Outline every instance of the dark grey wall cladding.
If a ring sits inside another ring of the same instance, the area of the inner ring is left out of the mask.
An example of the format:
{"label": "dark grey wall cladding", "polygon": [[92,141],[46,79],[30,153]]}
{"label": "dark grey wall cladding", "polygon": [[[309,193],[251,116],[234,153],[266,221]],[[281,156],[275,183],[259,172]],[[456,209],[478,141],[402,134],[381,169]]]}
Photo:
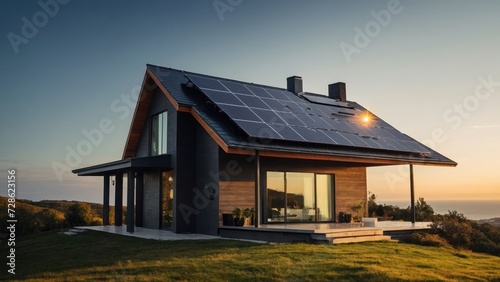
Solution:
{"label": "dark grey wall cladding", "polygon": [[197,135],[196,142],[196,150],[197,154],[196,159],[196,189],[197,203],[199,206],[199,213],[196,220],[197,224],[196,229],[197,233],[216,235],[218,234],[218,224],[219,198],[218,194],[219,188],[218,180],[219,170],[219,160],[218,155],[219,149],[218,145],[200,125],[196,123],[196,131]]}
{"label": "dark grey wall cladding", "polygon": [[173,206],[174,210],[173,215],[174,216],[173,227],[174,231],[178,233],[189,232],[196,232],[196,216],[191,215],[196,208],[192,206],[195,195],[194,190],[196,186],[196,179],[195,175],[196,171],[196,122],[190,113],[176,112],[171,110],[177,114],[173,116],[169,115],[168,125],[173,127],[169,131],[169,136],[176,135],[176,138],[168,138],[168,153],[172,155],[172,161],[174,172],[174,195],[175,200]]}
{"label": "dark grey wall cladding", "polygon": [[[220,148],[220,164],[219,169],[229,177],[229,181],[255,181],[255,157],[256,156],[227,154]],[[225,179],[221,179],[221,181],[228,181]]]}
{"label": "dark grey wall cladding", "polygon": [[[148,112],[148,115],[143,128],[136,153],[136,157],[144,157],[149,156],[150,136],[150,126],[151,116],[157,114],[166,110],[170,105],[171,111],[170,109],[168,117],[169,129],[171,125],[170,119],[171,117],[171,112],[175,111],[168,101],[165,95],[159,90],[158,90],[153,94],[153,98]],[[170,144],[166,145],[169,146]]]}

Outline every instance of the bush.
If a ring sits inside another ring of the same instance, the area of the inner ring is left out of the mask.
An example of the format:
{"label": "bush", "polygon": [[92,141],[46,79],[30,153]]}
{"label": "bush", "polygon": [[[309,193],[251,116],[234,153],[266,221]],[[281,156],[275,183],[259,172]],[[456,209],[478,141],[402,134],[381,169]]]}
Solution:
{"label": "bush", "polygon": [[[412,220],[411,207],[409,206],[406,208],[401,208],[396,206],[388,205],[376,205],[376,195],[370,192],[369,194],[368,207],[368,215],[376,217],[390,218],[394,220],[401,220],[410,221]],[[417,221],[432,221],[434,216],[434,210],[423,198],[419,198],[415,205],[415,213]]]}
{"label": "bush", "polygon": [[500,244],[500,227],[496,227],[488,223],[484,223],[474,228],[477,229],[481,232],[485,234],[488,238],[490,240],[496,244]]}
{"label": "bush", "polygon": [[472,239],[471,241],[473,230],[472,225],[472,221],[468,220],[464,215],[455,211],[449,211],[448,214],[442,215],[436,215],[431,226],[433,233],[437,234],[444,238],[448,243],[457,248],[468,249],[472,246]]}
{"label": "bush", "polygon": [[78,202],[70,206],[68,211],[66,214],[66,221],[70,227],[78,226],[101,225],[102,223],[102,219],[96,217],[89,204],[85,203]]}
{"label": "bush", "polygon": [[403,239],[402,241],[406,243],[421,245],[425,246],[442,247],[450,247],[450,246],[447,241],[438,235],[437,234],[421,233],[412,233],[411,235]]}
{"label": "bush", "polygon": [[475,252],[487,253],[490,254],[500,256],[500,246],[488,238],[489,237],[482,232],[478,230],[473,230],[472,239],[472,243],[471,250]]}

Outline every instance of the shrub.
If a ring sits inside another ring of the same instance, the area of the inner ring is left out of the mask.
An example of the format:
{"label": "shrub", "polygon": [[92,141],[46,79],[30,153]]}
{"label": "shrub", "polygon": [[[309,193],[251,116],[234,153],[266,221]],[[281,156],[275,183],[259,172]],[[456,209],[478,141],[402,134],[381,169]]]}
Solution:
{"label": "shrub", "polygon": [[496,243],[491,240],[482,232],[478,230],[474,230],[473,229],[471,250],[475,252],[480,252],[500,256],[500,248]]}
{"label": "shrub", "polygon": [[448,243],[457,248],[469,249],[472,244],[471,238],[473,233],[472,222],[460,213],[456,211],[449,211],[448,214],[442,215],[436,215],[431,226],[433,233],[437,234],[444,238]]}
{"label": "shrub", "polygon": [[485,234],[488,238],[490,240],[496,244],[500,244],[500,227],[496,227],[488,223],[484,223],[474,228],[477,229],[481,232]]}
{"label": "shrub", "polygon": [[447,241],[438,235],[437,234],[421,233],[412,233],[411,235],[403,239],[402,241],[406,243],[421,245],[427,246],[440,247],[450,247],[450,246]]}
{"label": "shrub", "polygon": [[70,227],[79,226],[99,225],[102,224],[102,219],[96,217],[89,204],[85,203],[78,202],[70,206],[66,215],[66,221]]}

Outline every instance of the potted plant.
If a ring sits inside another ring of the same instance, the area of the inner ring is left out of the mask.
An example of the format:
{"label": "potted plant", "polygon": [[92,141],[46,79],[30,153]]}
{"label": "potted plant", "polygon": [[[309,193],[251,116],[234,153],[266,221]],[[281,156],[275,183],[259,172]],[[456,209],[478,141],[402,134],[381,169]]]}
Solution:
{"label": "potted plant", "polygon": [[[357,214],[353,217],[353,221],[356,222],[361,222],[362,218],[362,215],[363,215],[365,210],[365,206],[366,200],[362,200],[358,205],[355,205],[350,208]],[[363,214],[360,216],[360,213]]]}
{"label": "potted plant", "polygon": [[244,224],[243,212],[242,211],[240,208],[235,208],[232,213],[234,224],[234,226],[243,226]]}
{"label": "potted plant", "polygon": [[249,223],[244,225],[253,225],[254,223],[255,213],[255,209],[253,208],[245,208],[247,209],[243,210],[243,214],[242,214],[246,221],[247,218]]}

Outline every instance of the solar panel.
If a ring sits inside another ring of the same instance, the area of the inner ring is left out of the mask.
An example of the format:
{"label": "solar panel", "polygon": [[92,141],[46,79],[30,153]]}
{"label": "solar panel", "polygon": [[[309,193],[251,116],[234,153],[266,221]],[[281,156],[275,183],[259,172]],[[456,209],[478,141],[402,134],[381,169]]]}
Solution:
{"label": "solar panel", "polygon": [[346,146],[355,146],[341,134],[337,131],[330,130],[328,131],[322,131],[329,137],[333,140],[336,144]]}
{"label": "solar panel", "polygon": [[284,120],[279,117],[275,112],[271,110],[253,109],[253,111],[256,115],[260,117],[261,120],[268,124],[286,124]]}
{"label": "solar panel", "polygon": [[326,135],[320,132],[323,130],[308,128],[309,127],[292,126],[293,130],[295,131],[306,139],[307,141],[325,144],[332,144],[332,140]]}
{"label": "solar panel", "polygon": [[275,111],[278,111],[289,112],[289,109],[284,106],[280,101],[274,99],[270,99],[262,98],[262,101],[268,105],[269,107]]}
{"label": "solar panel", "polygon": [[240,82],[188,74],[186,74],[187,78],[210,100],[242,129],[249,137],[325,144],[406,152],[429,153],[427,148],[400,132],[379,118],[372,119],[372,123],[368,125],[361,123],[361,116],[366,110],[358,104],[341,102],[329,98],[316,95],[305,94],[300,97],[290,91]]}
{"label": "solar panel", "polygon": [[234,93],[238,93],[243,94],[254,95],[242,84],[229,81],[222,81],[221,83],[230,91]]}
{"label": "solar panel", "polygon": [[221,84],[218,80],[204,77],[190,75],[189,78],[194,84],[201,88],[207,89],[210,89],[222,91],[227,91],[228,89]]}
{"label": "solar panel", "polygon": [[383,149],[382,145],[379,144],[376,139],[374,139],[370,137],[360,137],[363,138],[363,142],[365,142],[369,147],[370,148],[374,148]]}
{"label": "solar panel", "polygon": [[357,135],[351,133],[343,132],[339,132],[340,136],[341,135],[348,140],[355,146],[368,148],[370,147],[367,143],[363,141],[363,138],[362,138]]}
{"label": "solar panel", "polygon": [[235,122],[249,135],[249,136],[258,138],[275,139],[284,139],[268,125],[266,123],[258,122],[254,122],[240,120]]}
{"label": "solar panel", "polygon": [[305,124],[292,113],[282,112],[276,112],[281,118],[282,119],[289,125],[302,126],[306,126]]}
{"label": "solar panel", "polygon": [[308,122],[305,122],[307,125],[314,128],[327,130],[331,130],[332,128],[325,120],[320,117],[319,117],[312,115],[307,114],[301,115],[297,114],[297,117],[303,121],[305,120]]}
{"label": "solar panel", "polygon": [[275,89],[269,88],[265,90],[274,98],[278,100],[286,101],[290,101],[292,100],[288,98],[288,94],[287,96],[283,91]]}
{"label": "solar panel", "polygon": [[219,104],[219,106],[230,118],[235,119],[251,121],[257,122],[261,122],[263,121],[248,108],[244,106],[235,106],[231,105]]}
{"label": "solar panel", "polygon": [[205,89],[204,92],[213,102],[227,104],[244,106],[244,104],[233,94],[229,92],[214,91],[214,90]]}
{"label": "solar panel", "polygon": [[247,85],[247,88],[255,95],[262,98],[272,98],[274,99],[264,88],[251,85]]}
{"label": "solar panel", "polygon": [[296,132],[292,127],[282,124],[270,124],[268,125],[272,128],[286,140],[293,141],[307,141],[307,140]]}
{"label": "solar panel", "polygon": [[256,108],[267,109],[271,109],[268,105],[264,103],[261,99],[255,96],[235,94],[235,96],[247,106],[249,107]]}
{"label": "solar panel", "polygon": [[295,113],[301,113],[301,114],[305,113],[306,106],[305,108],[303,104],[298,104],[294,102],[290,101],[282,101],[282,104],[292,112]]}

